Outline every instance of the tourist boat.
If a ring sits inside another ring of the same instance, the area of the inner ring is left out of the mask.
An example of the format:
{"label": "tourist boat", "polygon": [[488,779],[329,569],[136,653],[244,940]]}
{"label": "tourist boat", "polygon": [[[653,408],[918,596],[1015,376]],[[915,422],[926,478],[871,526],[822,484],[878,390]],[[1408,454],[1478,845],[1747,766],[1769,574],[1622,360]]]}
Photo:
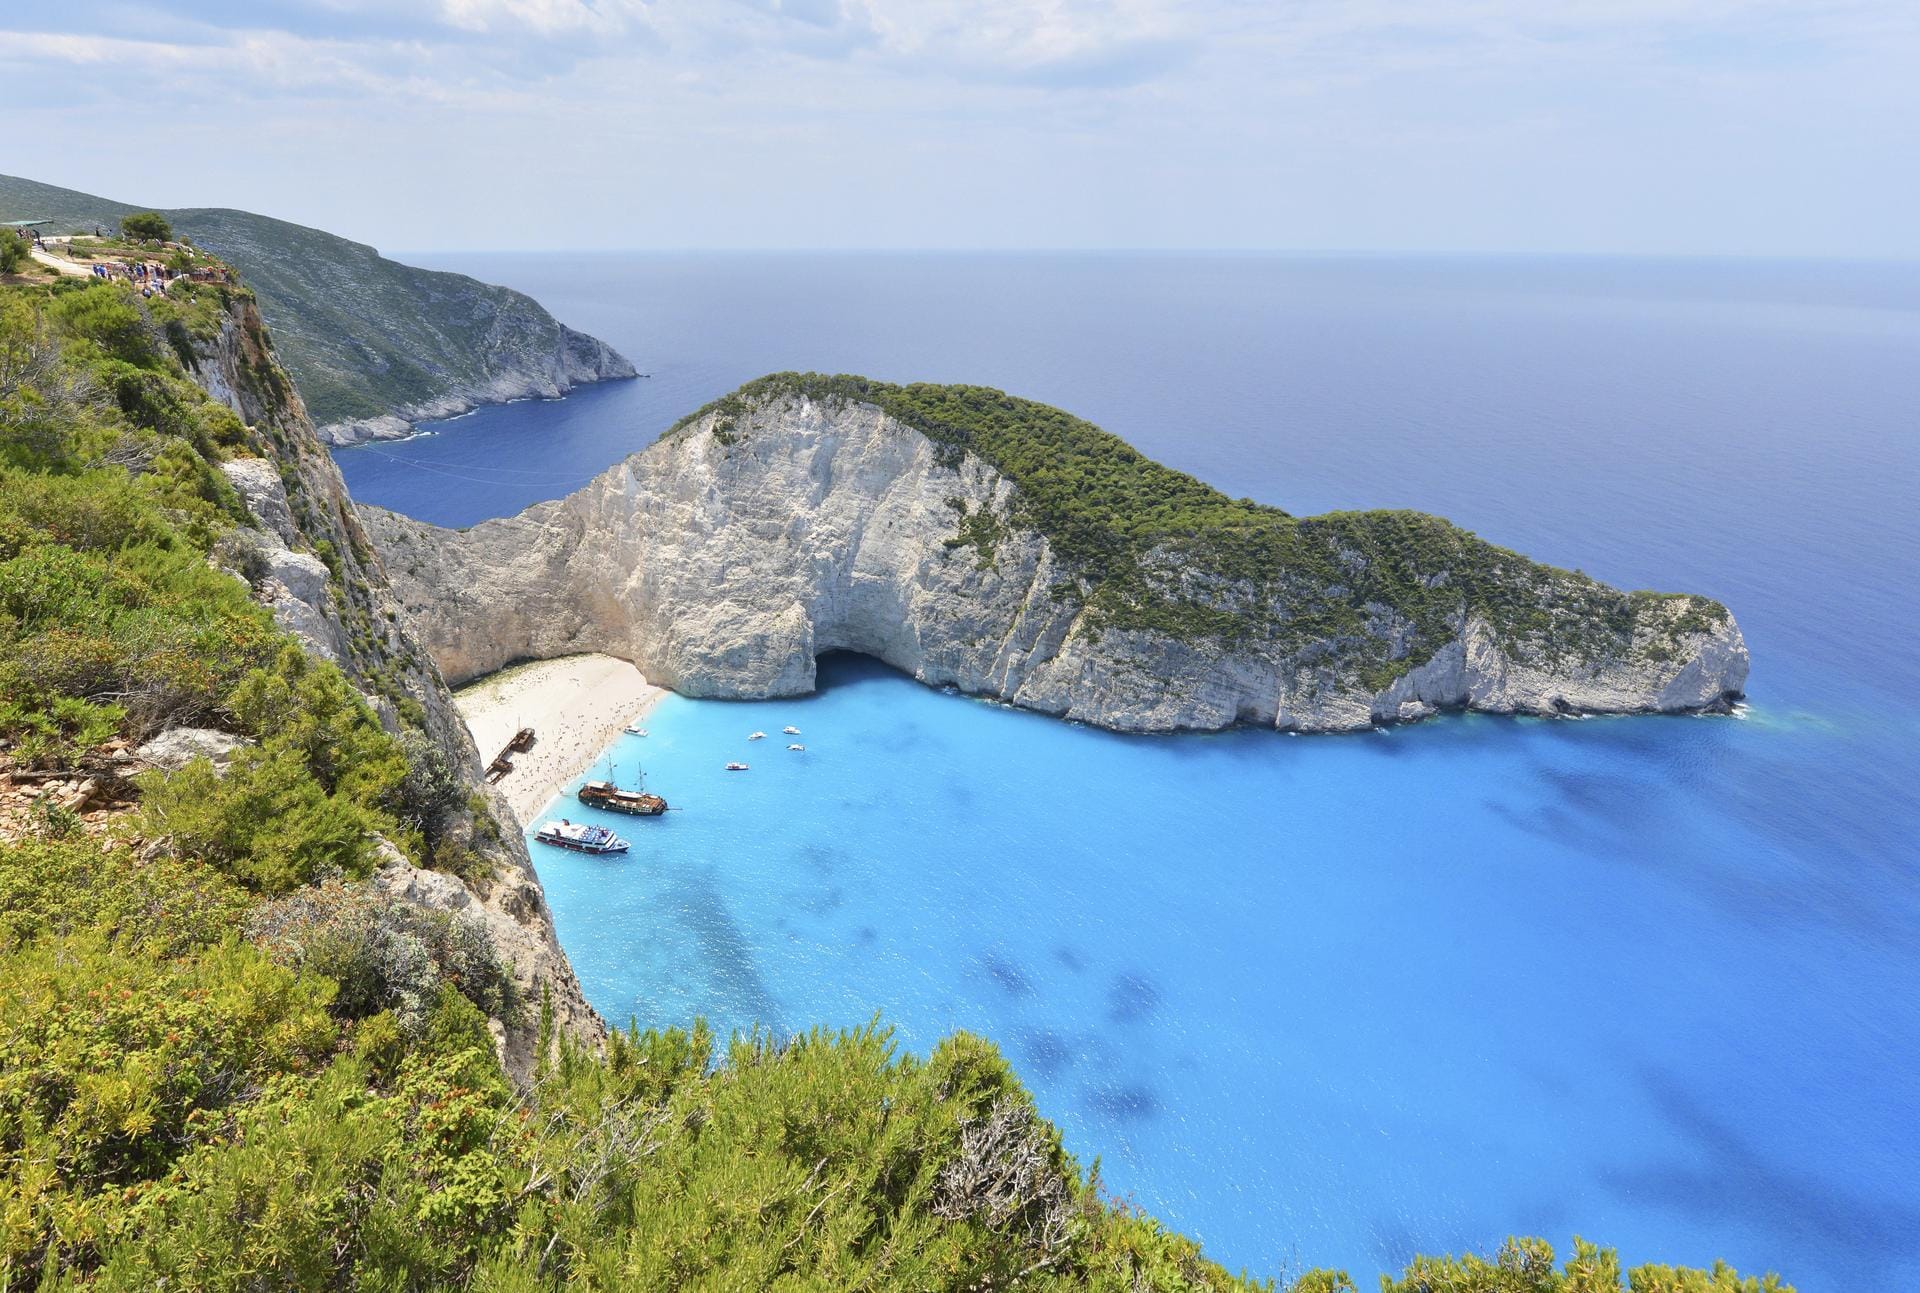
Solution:
{"label": "tourist boat", "polygon": [[804,751],[806,748],[804,744],[796,743],[790,743],[786,748],[790,751]]}
{"label": "tourist boat", "polygon": [[544,823],[535,833],[535,839],[539,842],[575,851],[593,854],[625,853],[630,847],[629,842],[606,828],[583,823],[573,823],[566,819]]}
{"label": "tourist boat", "polygon": [[648,733],[647,729],[636,724],[628,724],[624,729],[627,734],[640,737],[646,737]]}
{"label": "tourist boat", "polygon": [[789,735],[797,736],[801,734],[801,730],[791,724],[782,728],[783,733]]}
{"label": "tourist boat", "polygon": [[591,807],[637,816],[658,816],[668,810],[668,804],[662,797],[639,790],[619,789],[613,782],[596,780],[584,783],[577,792],[578,801]]}
{"label": "tourist boat", "polygon": [[742,762],[730,762],[725,765],[725,770],[730,771],[744,771],[749,770],[749,765]]}
{"label": "tourist boat", "polygon": [[762,731],[755,731],[749,735],[748,740],[755,741],[765,739],[766,733]]}

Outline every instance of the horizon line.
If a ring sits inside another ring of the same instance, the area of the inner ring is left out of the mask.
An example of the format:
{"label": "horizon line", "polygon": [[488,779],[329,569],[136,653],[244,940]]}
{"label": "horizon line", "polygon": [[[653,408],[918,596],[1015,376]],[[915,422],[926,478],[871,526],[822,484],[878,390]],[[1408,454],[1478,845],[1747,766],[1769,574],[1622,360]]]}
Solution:
{"label": "horizon line", "polygon": [[506,246],[379,249],[384,257],[467,255],[803,255],[826,256],[900,255],[957,256],[1251,256],[1309,259],[1386,259],[1529,260],[1791,262],[1920,266],[1920,252],[1906,253],[1450,249],[1391,248],[1387,249],[1352,248],[1148,246],[1041,246],[1007,247],[976,246],[872,247],[768,246],[637,246],[527,247]]}

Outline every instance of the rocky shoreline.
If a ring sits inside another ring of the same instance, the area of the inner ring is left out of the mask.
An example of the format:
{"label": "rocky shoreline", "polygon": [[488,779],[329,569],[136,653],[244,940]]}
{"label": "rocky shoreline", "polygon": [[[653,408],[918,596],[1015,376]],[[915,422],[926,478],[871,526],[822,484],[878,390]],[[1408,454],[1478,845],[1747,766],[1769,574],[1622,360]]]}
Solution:
{"label": "rocky shoreline", "polygon": [[345,447],[368,442],[401,440],[419,433],[420,424],[454,418],[481,408],[534,399],[560,399],[578,386],[606,381],[632,379],[638,375],[630,361],[602,341],[559,324],[560,348],[552,362],[537,369],[526,369],[497,373],[484,385],[463,384],[431,399],[408,404],[377,416],[339,419],[316,427],[316,435],[329,446]]}

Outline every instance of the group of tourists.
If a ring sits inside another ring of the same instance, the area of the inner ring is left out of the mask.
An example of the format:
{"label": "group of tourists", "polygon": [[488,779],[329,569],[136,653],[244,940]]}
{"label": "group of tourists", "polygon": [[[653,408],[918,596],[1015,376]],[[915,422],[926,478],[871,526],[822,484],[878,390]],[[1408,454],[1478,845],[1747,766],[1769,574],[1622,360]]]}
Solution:
{"label": "group of tourists", "polygon": [[108,279],[124,274],[139,290],[143,297],[151,297],[157,294],[165,294],[169,277],[165,267],[157,263],[139,262],[128,264],[117,262],[94,263],[90,268],[94,276]]}

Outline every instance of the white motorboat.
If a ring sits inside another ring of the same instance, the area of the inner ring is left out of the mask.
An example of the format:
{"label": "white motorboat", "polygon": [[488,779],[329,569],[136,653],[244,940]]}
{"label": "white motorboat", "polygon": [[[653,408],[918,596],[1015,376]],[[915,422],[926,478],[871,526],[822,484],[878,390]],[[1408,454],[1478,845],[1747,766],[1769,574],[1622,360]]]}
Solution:
{"label": "white motorboat", "polygon": [[744,771],[749,770],[749,765],[742,762],[730,762],[725,765],[725,770],[730,771]]}
{"label": "white motorboat", "polygon": [[564,818],[557,821],[549,821],[541,825],[535,833],[535,838],[539,842],[574,851],[595,854],[625,853],[630,847],[630,843],[607,828],[584,823],[574,823]]}
{"label": "white motorboat", "polygon": [[800,729],[791,725],[783,727],[783,733],[788,735],[797,736],[801,734]]}
{"label": "white motorboat", "polygon": [[805,751],[806,747],[804,744],[796,743],[789,743],[786,748],[791,751]]}
{"label": "white motorboat", "polygon": [[762,731],[755,731],[749,735],[748,740],[755,741],[765,739],[766,733]]}

